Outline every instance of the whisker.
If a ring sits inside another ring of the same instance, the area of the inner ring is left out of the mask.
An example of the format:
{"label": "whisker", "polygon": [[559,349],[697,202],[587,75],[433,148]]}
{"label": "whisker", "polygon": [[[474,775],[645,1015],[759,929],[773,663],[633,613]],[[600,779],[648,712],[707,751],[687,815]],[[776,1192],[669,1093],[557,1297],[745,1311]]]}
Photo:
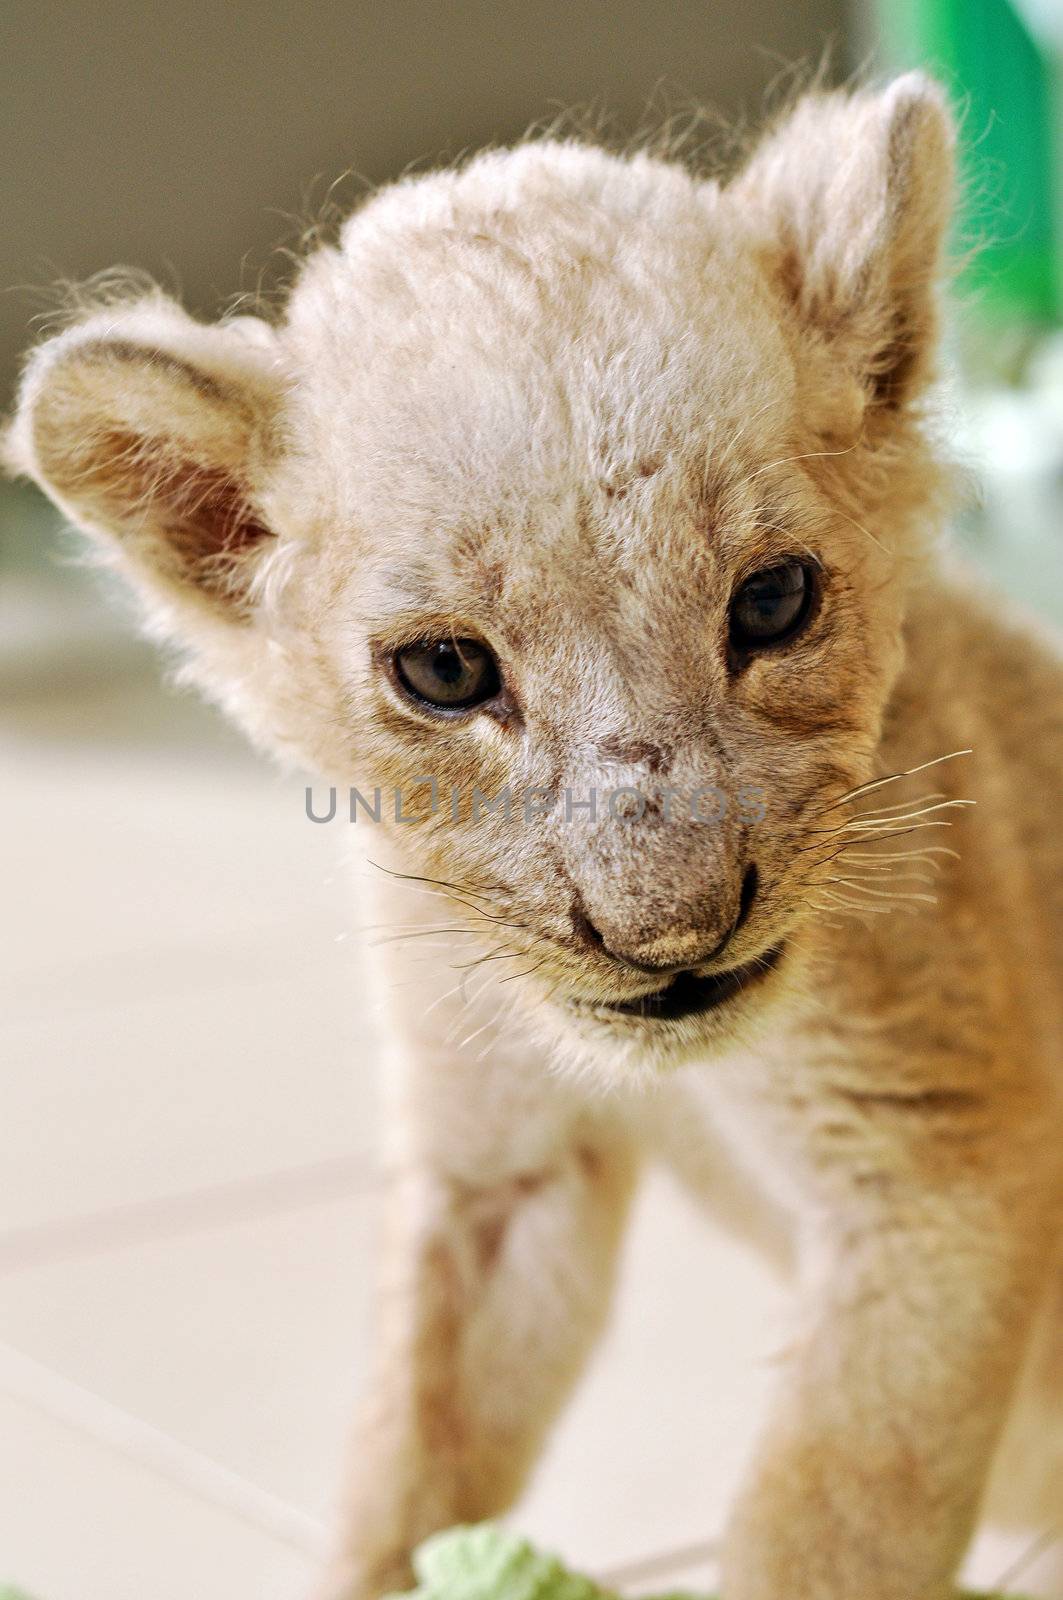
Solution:
{"label": "whisker", "polygon": [[890,908],[883,906],[876,906],[861,902],[855,902],[833,890],[823,889],[829,901],[837,906],[843,906],[851,910],[858,911],[865,914],[877,914],[888,915]]}
{"label": "whisker", "polygon": [[960,853],[951,847],[939,846],[929,846],[915,851],[892,851],[886,852],[856,851],[850,846],[843,846],[842,850],[852,861],[881,862],[915,860],[921,861],[936,872],[943,870],[941,864],[932,858],[943,854],[956,860],[962,859]]}
{"label": "whisker", "polygon": [[[914,809],[894,815],[886,815],[887,808],[870,810],[856,814],[844,825],[860,828],[882,821],[891,824],[910,821],[934,813],[951,809],[963,809],[973,807],[978,803],[972,799],[952,798],[920,806],[919,802],[912,802]],[[898,807],[890,807],[888,812],[898,812]]]}
{"label": "whisker", "polygon": [[893,891],[875,888],[857,879],[832,877],[828,881],[853,889],[860,894],[867,894],[896,902],[920,902],[936,904],[937,900],[935,896],[921,893],[917,891]]}
{"label": "whisker", "polygon": [[[505,1015],[512,1015],[512,1006],[505,1002],[499,1008],[493,1019],[493,1025],[496,1030]],[[490,1049],[497,1043],[497,1038],[493,1035],[487,1039],[475,1058],[477,1063],[482,1062]]]}
{"label": "whisker", "polygon": [[[901,827],[883,825],[879,833],[874,833],[869,830],[859,834],[850,842],[865,844],[880,839],[897,839],[905,837],[915,832],[931,828],[948,828],[953,825],[946,820],[938,819]],[[814,843],[799,848],[793,853],[802,854],[818,850],[823,850],[825,845]],[[811,830],[837,835],[840,829],[828,829],[824,830]]]}
{"label": "whisker", "polygon": [[359,931],[363,933],[396,933],[408,930],[443,930],[449,928],[453,918],[431,923],[426,922],[419,918],[412,918],[368,924],[364,925]]}
{"label": "whisker", "polygon": [[484,954],[467,963],[452,965],[452,970],[458,971],[463,970],[470,970],[486,963],[501,960],[511,960],[527,954],[526,951],[506,947],[499,951]]}
{"label": "whisker", "polygon": [[841,870],[846,872],[847,876],[856,881],[872,883],[903,883],[908,882],[934,886],[937,880],[931,876],[912,870],[896,871],[889,867],[878,869],[865,866],[863,871],[849,872],[843,861]]}
{"label": "whisker", "polygon": [[[459,981],[459,990],[463,1003],[467,1008],[476,1005],[485,995],[493,980],[493,974],[485,974],[483,982],[474,993],[468,990],[469,974],[464,972]],[[463,1020],[462,1013],[458,1013],[444,1037],[444,1043],[453,1044]]]}
{"label": "whisker", "polygon": [[887,546],[854,517],[834,505],[832,508],[835,513],[841,516],[862,533],[883,553],[892,558],[895,552]]}
{"label": "whisker", "polygon": [[738,428],[721,448],[720,454],[732,454],[736,446],[747,431],[751,424],[766,412],[782,403],[782,396],[774,395],[761,406],[747,416]]}
{"label": "whisker", "polygon": [[907,800],[899,801],[887,806],[869,808],[853,815],[860,816],[885,816],[908,808],[945,800],[949,798],[945,793],[940,791],[927,794]]}
{"label": "whisker", "polygon": [[828,457],[838,457],[848,455],[858,448],[860,441],[844,449],[809,452],[784,458],[780,458],[761,467],[747,477],[744,481],[748,483],[760,476],[781,466],[791,464],[809,459],[816,459]]}
{"label": "whisker", "polygon": [[482,1034],[498,1020],[498,1015],[497,1013],[466,1036],[456,1047],[459,1052],[464,1050],[467,1046]]}
{"label": "whisker", "polygon": [[951,752],[905,770],[878,779],[870,780],[852,789],[825,808],[824,814],[851,800],[884,786],[914,775],[951,760],[974,753],[970,747]]}
{"label": "whisker", "polygon": [[517,979],[529,976],[541,969],[542,966],[546,964],[547,957],[544,956],[542,960],[534,966],[524,971],[508,975],[506,978],[499,980],[500,985],[511,982]]}
{"label": "whisker", "polygon": [[461,979],[454,986],[440,995],[426,1007],[423,1015],[426,1017],[432,1014],[437,1008],[455,995],[461,987]]}
{"label": "whisker", "polygon": [[891,827],[942,811],[972,807],[977,803],[973,800],[950,799],[895,815],[884,815],[875,810],[860,813],[826,829],[812,829],[808,831],[835,834],[849,831],[861,832],[879,827]]}
{"label": "whisker", "polygon": [[826,905],[817,905],[813,908],[821,913],[832,912],[839,912],[844,916],[850,916],[867,928],[871,925],[868,919],[869,913],[876,908],[856,905],[831,894]]}
{"label": "whisker", "polygon": [[390,868],[383,864],[367,857],[367,864],[393,878],[413,883],[430,885],[447,890],[471,894],[478,898],[488,898],[491,892],[509,893],[507,886],[489,885],[480,890],[471,885],[433,878],[425,875],[408,873]]}
{"label": "whisker", "polygon": [[[392,876],[403,878],[411,884],[414,892],[425,894],[448,905],[460,905],[484,921],[491,922],[503,926],[521,929],[524,925],[499,916],[495,916],[464,898],[456,888],[447,887],[444,892],[433,888],[427,889],[419,886],[422,880],[417,879],[415,875],[392,873]],[[424,883],[442,882],[442,880],[432,880],[424,879]],[[487,899],[487,895],[479,895],[479,899]]]}

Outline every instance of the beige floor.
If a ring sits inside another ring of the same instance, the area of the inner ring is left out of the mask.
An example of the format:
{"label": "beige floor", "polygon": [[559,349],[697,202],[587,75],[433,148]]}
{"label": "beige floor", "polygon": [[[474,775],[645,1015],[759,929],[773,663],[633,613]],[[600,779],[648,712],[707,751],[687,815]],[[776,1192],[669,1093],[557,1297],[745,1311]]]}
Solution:
{"label": "beige floor", "polygon": [[[123,687],[58,695],[23,684],[0,746],[0,887],[4,909],[0,963],[0,1101],[5,1136],[0,1220],[0,1576],[48,1600],[300,1600],[334,1502],[348,1413],[364,1372],[377,1198],[372,1150],[374,1025],[358,981],[358,947],[350,932],[352,889],[334,863],[339,834],[304,820],[301,788],[245,758],[207,719],[131,676]],[[711,1547],[769,1385],[782,1303],[757,1266],[709,1229],[661,1177],[642,1195],[613,1327],[518,1516],[518,1526],[634,1592],[712,1581]],[[977,1550],[975,1576],[989,1584],[1017,1557],[1011,1582],[1035,1593],[1040,1557],[987,1538]]]}

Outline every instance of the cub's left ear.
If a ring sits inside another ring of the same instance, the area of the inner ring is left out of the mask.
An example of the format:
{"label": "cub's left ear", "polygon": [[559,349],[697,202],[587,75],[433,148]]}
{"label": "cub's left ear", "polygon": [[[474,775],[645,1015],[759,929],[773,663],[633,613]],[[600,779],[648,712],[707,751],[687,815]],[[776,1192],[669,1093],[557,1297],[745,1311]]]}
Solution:
{"label": "cub's left ear", "polygon": [[35,479],[76,524],[97,537],[139,589],[237,623],[247,615],[253,572],[273,541],[260,501],[278,434],[281,387],[269,329],[250,320],[212,326],[198,324],[160,293],[125,307],[98,312],[45,344],[30,359],[20,391],[16,414],[4,441],[7,465]]}
{"label": "cub's left ear", "polygon": [[955,132],[942,88],[919,72],[896,79],[884,92],[828,93],[805,96],[762,142],[729,188],[761,248],[769,273],[807,331],[826,343],[861,386],[872,407],[896,408],[916,394],[929,375],[937,331],[936,294],[944,235],[952,208]]}

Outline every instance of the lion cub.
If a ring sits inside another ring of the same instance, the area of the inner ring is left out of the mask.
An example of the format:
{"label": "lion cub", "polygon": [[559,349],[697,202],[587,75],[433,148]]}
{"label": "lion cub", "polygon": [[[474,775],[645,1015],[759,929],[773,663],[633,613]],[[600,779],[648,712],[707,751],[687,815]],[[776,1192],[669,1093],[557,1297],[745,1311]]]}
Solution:
{"label": "lion cub", "polygon": [[8,440],[9,459],[101,544],[144,596],[154,631],[185,646],[189,673],[262,744],[379,803],[380,825],[361,828],[379,877],[371,920],[394,925],[378,977],[394,997],[388,1047],[394,1204],[380,1337],[343,1547],[327,1592],[337,1600],[369,1600],[406,1583],[411,1546],[442,1524],[496,1514],[513,1500],[603,1321],[624,1214],[643,1158],[662,1154],[798,1278],[805,1305],[775,1408],[725,1541],[727,1600],[940,1600],[950,1593],[1006,1418],[1021,1390],[1041,1421],[1020,1449],[1044,1493],[1023,1492],[1030,1517],[1061,1510],[1059,1250],[1063,1188],[1063,864],[1058,817],[1063,771],[1063,666],[944,568],[935,546],[949,491],[923,407],[934,368],[942,237],[950,211],[953,134],[940,90],[912,75],[884,89],[804,97],[724,186],[642,153],[624,159],[576,142],[536,141],[384,189],[307,260],[279,319],[196,324],[160,292],[97,307],[31,356]]}

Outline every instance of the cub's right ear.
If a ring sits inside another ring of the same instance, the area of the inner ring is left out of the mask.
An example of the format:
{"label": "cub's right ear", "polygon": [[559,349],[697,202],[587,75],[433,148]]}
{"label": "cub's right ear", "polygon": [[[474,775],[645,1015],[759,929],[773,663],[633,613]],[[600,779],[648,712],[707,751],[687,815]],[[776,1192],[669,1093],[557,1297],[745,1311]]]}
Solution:
{"label": "cub's right ear", "polygon": [[160,293],[128,306],[99,311],[42,345],[29,359],[12,422],[3,441],[6,465],[36,481],[72,521],[103,542],[137,587],[149,594],[238,624],[248,616],[253,573],[274,542],[263,500],[278,447],[283,387],[270,329],[249,319],[213,326],[200,325]]}

